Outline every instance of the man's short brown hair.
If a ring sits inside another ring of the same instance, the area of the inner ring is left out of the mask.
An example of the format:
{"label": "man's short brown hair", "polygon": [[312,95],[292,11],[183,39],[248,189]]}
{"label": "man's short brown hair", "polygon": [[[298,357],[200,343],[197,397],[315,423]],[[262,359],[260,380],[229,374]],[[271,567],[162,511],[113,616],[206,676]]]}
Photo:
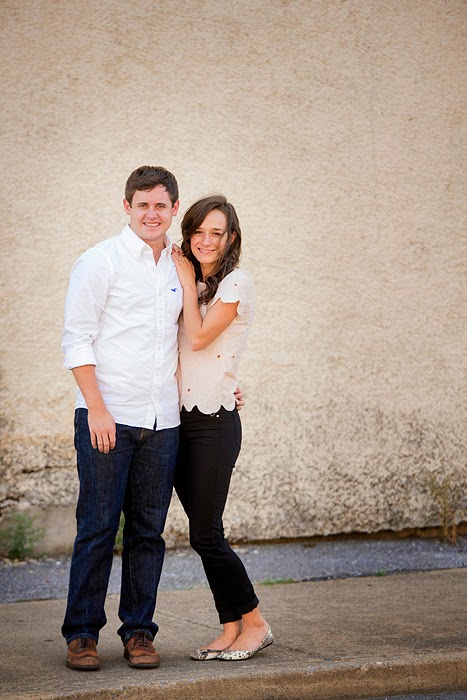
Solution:
{"label": "man's short brown hair", "polygon": [[125,199],[131,205],[133,196],[136,191],[148,191],[159,185],[163,186],[168,193],[173,206],[179,198],[178,185],[174,175],[163,167],[159,166],[141,166],[132,172],[126,183],[125,190]]}

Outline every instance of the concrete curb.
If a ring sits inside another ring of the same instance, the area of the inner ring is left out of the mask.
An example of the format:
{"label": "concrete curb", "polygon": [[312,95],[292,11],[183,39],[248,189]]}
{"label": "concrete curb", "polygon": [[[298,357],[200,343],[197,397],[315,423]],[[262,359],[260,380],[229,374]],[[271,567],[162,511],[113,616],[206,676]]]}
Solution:
{"label": "concrete curb", "polygon": [[[467,652],[461,652],[442,657],[438,655],[401,661],[383,662],[329,664],[327,668],[315,667],[299,672],[290,672],[257,674],[253,677],[239,678],[237,674],[223,679],[214,678],[185,680],[180,682],[159,681],[153,686],[146,685],[116,688],[110,690],[63,693],[56,695],[40,695],[41,700],[129,700],[218,700],[222,698],[230,700],[307,700],[355,700],[371,696],[431,692],[465,690],[467,686]],[[15,700],[30,700],[39,696],[24,695]]]}

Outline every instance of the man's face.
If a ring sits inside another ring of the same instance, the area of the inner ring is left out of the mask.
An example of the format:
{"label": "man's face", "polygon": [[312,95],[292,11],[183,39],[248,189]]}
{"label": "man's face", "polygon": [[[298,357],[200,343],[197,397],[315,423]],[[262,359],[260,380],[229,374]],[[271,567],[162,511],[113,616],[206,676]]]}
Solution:
{"label": "man's face", "polygon": [[168,193],[164,186],[158,185],[151,190],[147,191],[138,190],[133,194],[131,206],[127,200],[124,200],[124,207],[125,211],[130,217],[129,224],[134,233],[146,243],[152,247],[163,242],[165,235],[178,211],[179,205],[178,200],[173,206]]}

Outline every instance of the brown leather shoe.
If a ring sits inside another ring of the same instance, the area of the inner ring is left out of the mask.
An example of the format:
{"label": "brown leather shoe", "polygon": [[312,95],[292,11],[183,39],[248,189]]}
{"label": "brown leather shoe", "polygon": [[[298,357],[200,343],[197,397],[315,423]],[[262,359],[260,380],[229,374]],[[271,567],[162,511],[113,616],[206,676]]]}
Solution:
{"label": "brown leather shoe", "polygon": [[139,631],[132,636],[124,647],[124,657],[128,659],[130,667],[139,668],[156,668],[160,666],[160,659],[159,654],[155,651],[150,634],[143,631]]}
{"label": "brown leather shoe", "polygon": [[100,669],[100,660],[97,653],[95,640],[85,637],[80,637],[73,640],[68,644],[67,657],[66,663],[67,667],[75,670],[90,671],[94,671]]}

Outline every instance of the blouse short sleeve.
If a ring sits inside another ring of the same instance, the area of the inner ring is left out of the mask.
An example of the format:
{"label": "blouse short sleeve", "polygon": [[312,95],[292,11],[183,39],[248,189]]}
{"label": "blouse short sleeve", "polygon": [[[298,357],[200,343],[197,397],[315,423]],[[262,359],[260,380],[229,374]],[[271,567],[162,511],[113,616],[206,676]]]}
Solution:
{"label": "blouse short sleeve", "polygon": [[225,303],[232,303],[239,302],[237,313],[240,315],[253,312],[255,303],[255,290],[253,281],[251,276],[246,270],[234,269],[219,284],[217,291],[209,305],[212,305],[219,299]]}

